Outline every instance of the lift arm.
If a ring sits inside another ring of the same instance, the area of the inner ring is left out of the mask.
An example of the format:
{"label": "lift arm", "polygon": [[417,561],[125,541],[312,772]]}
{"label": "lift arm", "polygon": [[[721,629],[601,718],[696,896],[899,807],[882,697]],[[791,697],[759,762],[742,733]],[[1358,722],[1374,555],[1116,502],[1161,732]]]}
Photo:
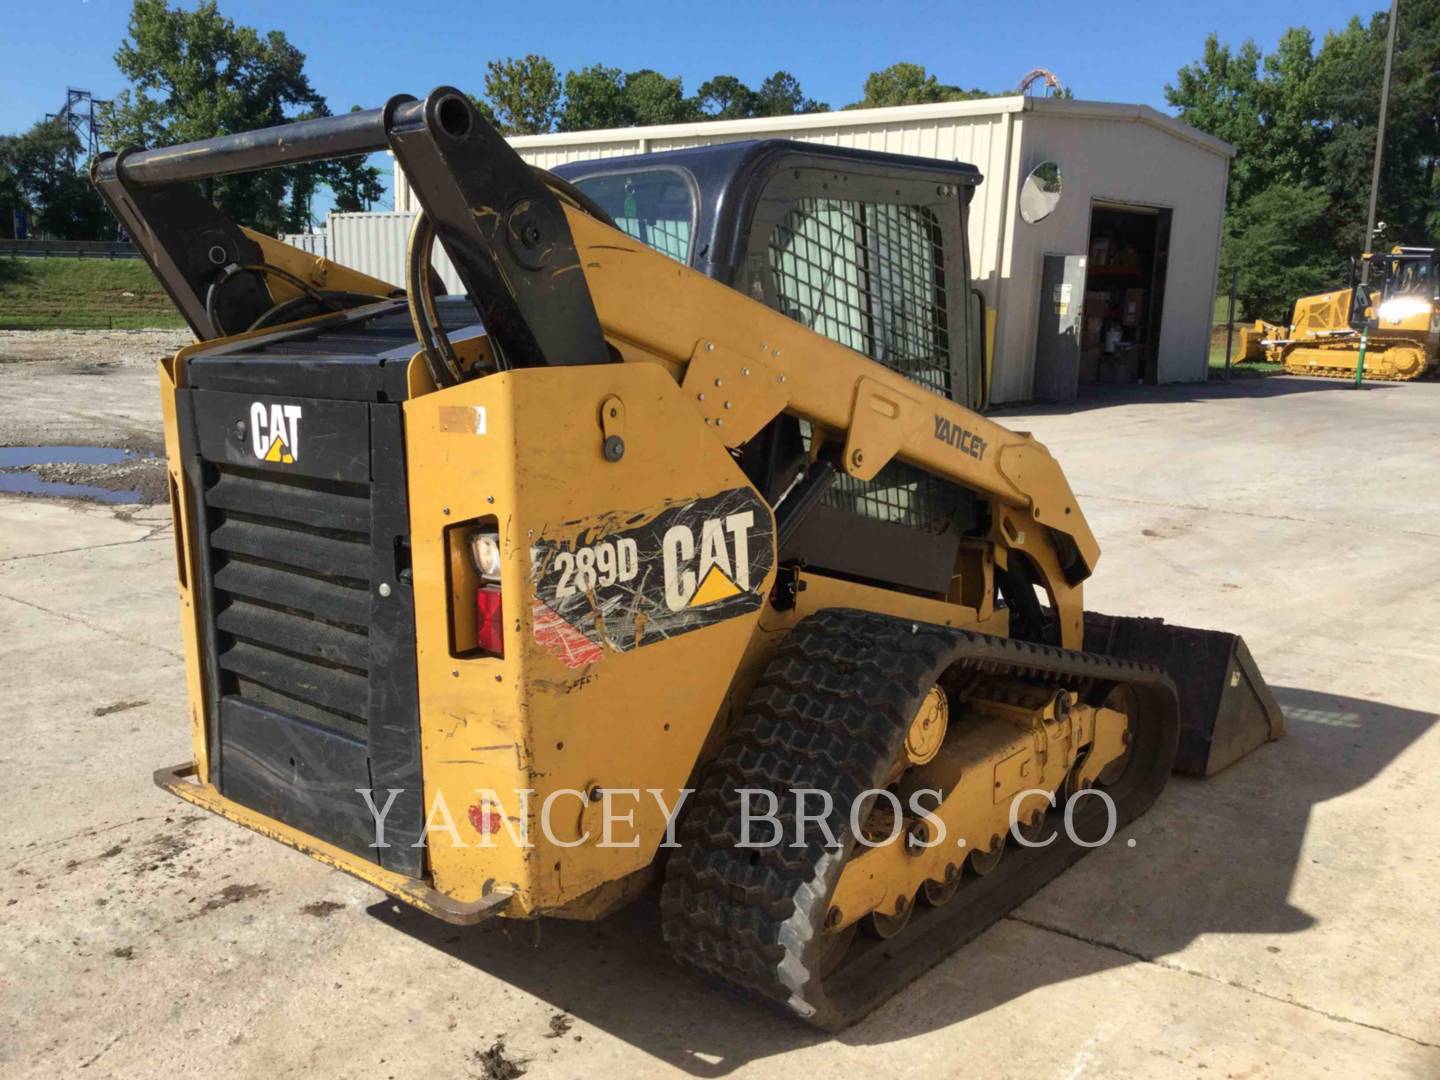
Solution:
{"label": "lift arm", "polygon": [[[663,363],[672,370],[720,441],[738,448],[783,410],[811,422],[826,444],[843,444],[837,467],[858,480],[871,480],[891,459],[900,459],[992,499],[992,534],[1002,569],[1008,550],[1028,554],[1059,613],[1063,643],[1077,648],[1082,631],[1079,585],[1094,569],[1100,551],[1056,460],[1030,435],[1015,433],[657,252],[555,195],[541,175],[527,166],[461,92],[442,86],[422,101],[399,95],[381,109],[307,121],[158,150],[128,150],[100,157],[93,169],[94,180],[201,339],[217,335],[203,299],[210,282],[231,262],[258,257],[258,244],[199,194],[192,182],[215,176],[388,148],[395,153],[499,353],[509,366],[608,362],[616,358]],[[254,306],[267,301],[243,295],[231,303]]]}

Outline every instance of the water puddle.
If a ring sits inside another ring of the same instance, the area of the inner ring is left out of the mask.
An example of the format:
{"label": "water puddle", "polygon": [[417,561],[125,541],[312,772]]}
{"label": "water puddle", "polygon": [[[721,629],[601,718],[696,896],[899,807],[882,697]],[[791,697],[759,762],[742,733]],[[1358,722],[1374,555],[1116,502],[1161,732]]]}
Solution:
{"label": "water puddle", "polygon": [[[156,458],[156,453],[109,447],[53,445],[0,447],[0,492],[55,497],[78,498],[113,504],[139,503],[142,494],[139,488],[119,489],[86,483],[46,479],[36,469],[41,466],[83,466],[87,467],[119,465]],[[104,469],[85,469],[91,479],[103,474]]]}
{"label": "water puddle", "polygon": [[140,499],[140,489],[118,490],[91,485],[43,480],[36,473],[28,471],[0,471],[0,492],[88,499],[105,503],[122,504],[138,503]]}
{"label": "water puddle", "polygon": [[109,447],[52,445],[0,447],[0,469],[25,468],[47,464],[89,464],[100,465],[115,464],[155,457],[155,453],[143,453],[132,450]]}

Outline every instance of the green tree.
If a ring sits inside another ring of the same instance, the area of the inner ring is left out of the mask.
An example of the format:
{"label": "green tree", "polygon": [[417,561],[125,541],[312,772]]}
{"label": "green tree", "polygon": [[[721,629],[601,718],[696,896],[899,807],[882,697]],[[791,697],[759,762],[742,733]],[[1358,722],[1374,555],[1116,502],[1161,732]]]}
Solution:
{"label": "green tree", "polygon": [[1220,259],[1221,281],[1228,282],[1234,269],[1239,268],[1237,295],[1242,310],[1250,316],[1285,323],[1296,298],[1336,287],[1345,278],[1345,260],[1335,253],[1331,231],[1331,197],[1323,188],[1279,182],[1265,189],[1227,215]]}
{"label": "green tree", "polygon": [[[1440,207],[1436,171],[1440,158],[1440,2],[1415,0],[1401,5],[1379,196],[1379,219],[1388,225],[1382,241],[1418,244],[1433,243],[1440,235]],[[1361,245],[1373,164],[1388,18],[1382,11],[1365,22],[1354,18],[1342,32],[1328,34],[1316,60],[1313,82],[1327,132],[1322,162],[1330,187],[1343,214],[1342,241],[1357,249]]]}
{"label": "green tree", "polygon": [[954,85],[942,84],[921,65],[901,61],[866,77],[864,88],[864,97],[847,108],[867,108],[919,104],[976,99],[992,96],[979,89],[966,90]]}
{"label": "green tree", "polygon": [[1325,136],[1315,82],[1316,59],[1313,34],[1306,28],[1291,28],[1282,35],[1275,51],[1264,58],[1259,104],[1263,127],[1264,155],[1268,171],[1276,178],[1295,183],[1323,186],[1325,179],[1320,153]]}
{"label": "green tree", "polygon": [[[203,0],[192,10],[170,7],[167,0],[134,0],[126,36],[115,56],[117,66],[133,86],[117,95],[105,118],[104,131],[110,145],[167,145],[280,124],[303,115],[328,115],[324,98],[313,89],[304,71],[305,56],[279,31],[260,32],[221,15],[215,0]],[[308,228],[310,194],[318,183],[340,182],[346,198],[378,189],[379,172],[361,161],[345,166],[328,163],[283,168],[234,177],[219,177],[206,182],[207,193],[228,216],[272,234]]]}
{"label": "green tree", "polygon": [[623,83],[624,96],[635,125],[644,126],[690,121],[699,118],[699,111],[695,103],[684,95],[681,78],[667,77],[649,68],[626,74]]}
{"label": "green tree", "polygon": [[730,75],[718,75],[708,80],[700,86],[696,96],[697,107],[704,116],[711,119],[741,119],[755,115],[757,94],[737,78]]}
{"label": "green tree", "polygon": [[595,65],[577,72],[569,72],[565,79],[565,100],[559,114],[559,130],[576,131],[682,122],[702,118],[699,101],[685,97],[680,77],[669,77],[648,68],[625,74],[616,68]]}
{"label": "green tree", "polygon": [[[321,163],[318,170],[320,178],[331,190],[335,212],[353,212],[368,211],[385,195],[385,187],[378,169],[369,166],[366,158],[356,156],[334,159]],[[351,112],[361,111],[361,107],[357,105],[351,107]]]}
{"label": "green tree", "polygon": [[530,54],[521,59],[510,58],[489,62],[484,82],[486,94],[498,126],[506,134],[540,134],[552,130],[559,108],[562,84],[554,66],[547,58]]}
{"label": "green tree", "polygon": [[12,231],[12,210],[23,209],[30,215],[31,235],[54,239],[99,239],[114,236],[114,221],[87,178],[88,163],[83,159],[81,142],[65,120],[56,119],[38,122],[22,135],[0,137],[0,214],[7,237]]}
{"label": "green tree", "polygon": [[[1268,56],[1251,41],[1233,51],[1211,34],[1198,61],[1182,69],[1165,93],[1181,119],[1232,144],[1237,151],[1230,172],[1225,258],[1248,274],[1235,251],[1265,267],[1263,276],[1284,281],[1287,289],[1335,287],[1348,259],[1362,250],[1376,140],[1387,21],[1383,11],[1365,21],[1355,19],[1316,48],[1314,36],[1305,28],[1288,29]],[[1436,244],[1440,230],[1440,0],[1410,0],[1401,7],[1379,198],[1379,219],[1386,224],[1376,246],[1392,243]],[[1324,203],[1320,233],[1307,230],[1322,199]],[[1264,286],[1249,285],[1253,303],[1263,303]]]}
{"label": "green tree", "polygon": [[1273,164],[1265,153],[1264,96],[1260,74],[1262,52],[1253,40],[1247,40],[1235,53],[1213,33],[1207,37],[1201,59],[1179,70],[1175,84],[1167,84],[1165,91],[1167,102],[1178,111],[1179,120],[1232,144],[1238,153],[1231,167],[1228,194],[1230,207],[1238,206],[1274,181]]}
{"label": "green tree", "polygon": [[768,77],[761,85],[755,96],[753,116],[780,116],[827,111],[830,106],[805,96],[798,80],[788,72],[781,70]]}
{"label": "green tree", "polygon": [[619,69],[597,64],[581,70],[567,73],[564,84],[565,98],[559,117],[559,129],[563,131],[584,131],[629,126],[635,122],[626,98],[623,73]]}
{"label": "green tree", "polygon": [[13,224],[14,210],[28,210],[28,204],[20,190],[18,181],[10,167],[6,150],[8,137],[0,137],[0,239],[13,239]]}

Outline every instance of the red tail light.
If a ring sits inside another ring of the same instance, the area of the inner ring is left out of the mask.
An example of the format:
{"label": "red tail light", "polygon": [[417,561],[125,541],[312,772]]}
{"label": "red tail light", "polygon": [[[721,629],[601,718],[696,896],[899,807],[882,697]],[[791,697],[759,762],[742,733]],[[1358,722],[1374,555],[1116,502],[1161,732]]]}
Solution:
{"label": "red tail light", "polygon": [[476,644],[480,649],[499,657],[504,657],[503,613],[500,587],[492,585],[485,585],[476,590]]}

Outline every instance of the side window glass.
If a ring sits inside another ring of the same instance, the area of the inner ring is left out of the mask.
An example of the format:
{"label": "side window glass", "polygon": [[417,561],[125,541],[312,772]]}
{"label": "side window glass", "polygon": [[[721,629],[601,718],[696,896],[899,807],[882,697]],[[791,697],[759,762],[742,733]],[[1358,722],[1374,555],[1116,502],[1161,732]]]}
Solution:
{"label": "side window glass", "polygon": [[687,265],[690,260],[695,213],[694,197],[691,186],[682,172],[668,168],[655,168],[589,177],[577,181],[577,186],[607,211],[620,229],[641,242]]}

